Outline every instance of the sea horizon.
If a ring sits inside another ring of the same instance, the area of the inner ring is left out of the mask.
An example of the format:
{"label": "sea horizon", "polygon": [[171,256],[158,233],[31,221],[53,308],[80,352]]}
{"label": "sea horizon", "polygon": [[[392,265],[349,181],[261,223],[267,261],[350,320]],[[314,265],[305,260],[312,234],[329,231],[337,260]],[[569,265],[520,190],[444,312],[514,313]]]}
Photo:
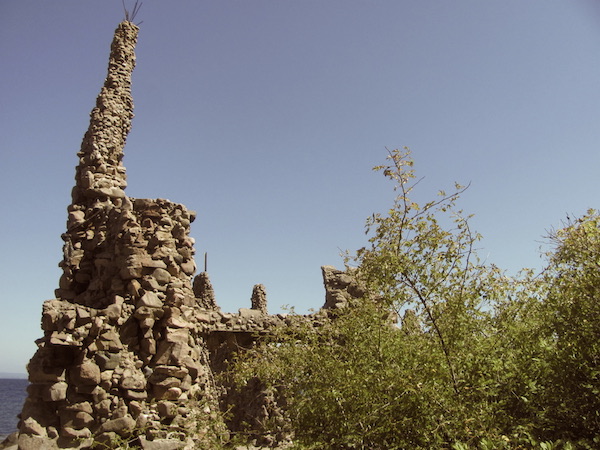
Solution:
{"label": "sea horizon", "polygon": [[25,372],[0,372],[0,379],[27,379],[28,377],[27,373]]}

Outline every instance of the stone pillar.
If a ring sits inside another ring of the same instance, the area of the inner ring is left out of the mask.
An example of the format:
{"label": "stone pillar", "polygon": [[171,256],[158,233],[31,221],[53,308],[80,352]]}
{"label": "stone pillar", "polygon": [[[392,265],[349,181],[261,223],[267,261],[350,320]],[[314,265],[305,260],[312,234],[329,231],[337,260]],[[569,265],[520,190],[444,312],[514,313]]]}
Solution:
{"label": "stone pillar", "polygon": [[194,278],[193,285],[194,296],[198,301],[200,307],[207,309],[212,309],[214,310],[219,309],[215,299],[215,295],[209,276],[207,272],[202,272]]}
{"label": "stone pillar", "polygon": [[266,287],[262,284],[258,284],[253,287],[251,302],[251,309],[260,311],[265,314],[267,314],[267,304]]}

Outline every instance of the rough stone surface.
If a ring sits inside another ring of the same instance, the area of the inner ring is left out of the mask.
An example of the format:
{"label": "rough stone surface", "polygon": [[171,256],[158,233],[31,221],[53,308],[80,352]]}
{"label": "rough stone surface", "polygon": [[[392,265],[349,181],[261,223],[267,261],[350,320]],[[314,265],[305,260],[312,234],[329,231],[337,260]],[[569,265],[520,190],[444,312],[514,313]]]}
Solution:
{"label": "rough stone surface", "polygon": [[30,417],[24,420],[22,425],[20,429],[28,434],[40,436],[47,436],[46,429],[39,424],[35,419]]}
{"label": "rough stone surface", "polygon": [[158,439],[151,441],[145,439],[140,439],[140,447],[144,450],[177,450],[183,448],[185,445],[185,443],[179,440],[175,439]]}
{"label": "rough stone surface", "polygon": [[199,299],[199,303],[203,308],[210,309],[218,309],[213,288],[211,283],[207,272],[202,272],[194,278],[193,289],[195,297]]}
{"label": "rough stone surface", "polygon": [[253,288],[251,299],[251,307],[253,310],[257,310],[267,315],[267,298],[266,289],[263,284],[256,284]]}
{"label": "rough stone surface", "polygon": [[353,270],[349,269],[346,271],[337,270],[334,266],[322,266],[322,272],[326,294],[324,309],[330,309],[343,308],[348,306],[351,299],[356,298],[363,298],[366,294],[366,289],[358,281]]}
{"label": "rough stone surface", "polygon": [[100,375],[100,368],[93,361],[87,361],[83,363],[74,367],[71,371],[71,379],[76,385],[81,386],[95,386],[99,384],[101,380]]}
{"label": "rough stone surface", "polygon": [[100,428],[101,432],[114,432],[118,434],[126,434],[132,431],[137,423],[131,416],[127,415],[126,416],[113,419],[107,421],[102,424]]}

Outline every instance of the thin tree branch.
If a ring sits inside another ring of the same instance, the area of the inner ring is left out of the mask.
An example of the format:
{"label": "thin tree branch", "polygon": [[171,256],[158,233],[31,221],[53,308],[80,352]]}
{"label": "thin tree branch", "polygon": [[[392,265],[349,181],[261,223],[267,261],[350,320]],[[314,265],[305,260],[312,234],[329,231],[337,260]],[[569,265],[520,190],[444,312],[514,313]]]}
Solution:
{"label": "thin tree branch", "polygon": [[441,345],[451,377],[452,385],[456,395],[460,395],[458,387],[455,372],[451,360],[449,350],[442,333],[432,312],[429,307],[426,300],[411,279],[403,273],[405,279],[409,286],[417,296],[432,323]]}

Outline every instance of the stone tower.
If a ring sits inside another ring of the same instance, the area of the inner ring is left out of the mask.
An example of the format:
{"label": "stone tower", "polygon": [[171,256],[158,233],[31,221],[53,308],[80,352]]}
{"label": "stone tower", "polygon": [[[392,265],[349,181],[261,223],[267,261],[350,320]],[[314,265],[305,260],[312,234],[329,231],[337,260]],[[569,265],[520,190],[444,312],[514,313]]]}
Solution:
{"label": "stone tower", "polygon": [[37,341],[38,349],[28,365],[30,383],[19,426],[19,448],[87,448],[95,442],[109,442],[143,432],[142,440],[164,439],[167,435],[190,440],[190,428],[207,434],[202,428],[216,408],[215,395],[204,337],[197,319],[200,306],[193,292],[191,278],[195,270],[193,239],[189,237],[189,228],[196,215],[182,205],[161,199],[132,199],[125,194],[126,180],[123,151],[133,116],[131,77],[135,64],[134,51],[139,27],[125,20],[116,29],[111,48],[107,77],[91,113],[90,124],[78,153],[79,158],[64,240],[64,257],[60,265],[63,270],[55,298],[43,304],[42,325],[44,336]]}

